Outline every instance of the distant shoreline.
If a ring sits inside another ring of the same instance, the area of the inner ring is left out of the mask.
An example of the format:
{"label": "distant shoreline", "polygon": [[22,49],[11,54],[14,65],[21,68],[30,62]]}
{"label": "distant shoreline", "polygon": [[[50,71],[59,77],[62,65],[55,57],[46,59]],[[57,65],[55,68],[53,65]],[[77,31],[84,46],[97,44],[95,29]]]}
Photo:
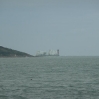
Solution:
{"label": "distant shoreline", "polygon": [[15,50],[1,46],[0,47],[0,57],[4,57],[2,58],[7,57],[5,58],[12,57],[14,58],[19,57],[32,57],[34,56],[27,53]]}

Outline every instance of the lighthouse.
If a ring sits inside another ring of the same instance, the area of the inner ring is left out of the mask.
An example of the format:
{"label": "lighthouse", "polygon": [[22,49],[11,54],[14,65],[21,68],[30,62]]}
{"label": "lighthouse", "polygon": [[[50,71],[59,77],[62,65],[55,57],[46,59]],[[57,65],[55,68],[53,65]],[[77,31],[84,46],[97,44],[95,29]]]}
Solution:
{"label": "lighthouse", "polygon": [[59,48],[57,51],[57,55],[59,56]]}

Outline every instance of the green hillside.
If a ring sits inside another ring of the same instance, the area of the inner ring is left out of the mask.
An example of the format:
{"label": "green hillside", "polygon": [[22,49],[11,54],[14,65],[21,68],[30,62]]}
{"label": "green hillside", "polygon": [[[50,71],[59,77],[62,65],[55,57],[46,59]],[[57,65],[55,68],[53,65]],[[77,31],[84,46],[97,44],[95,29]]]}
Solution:
{"label": "green hillside", "polygon": [[31,57],[33,56],[26,53],[15,50],[7,48],[0,46],[0,57]]}

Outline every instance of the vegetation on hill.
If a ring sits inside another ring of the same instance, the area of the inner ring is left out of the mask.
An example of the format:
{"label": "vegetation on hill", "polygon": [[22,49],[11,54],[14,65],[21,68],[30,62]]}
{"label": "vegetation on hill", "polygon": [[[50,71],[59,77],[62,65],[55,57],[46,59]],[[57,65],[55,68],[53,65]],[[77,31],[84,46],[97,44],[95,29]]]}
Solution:
{"label": "vegetation on hill", "polygon": [[0,46],[0,57],[31,57],[33,56],[26,53],[15,50],[7,48]]}

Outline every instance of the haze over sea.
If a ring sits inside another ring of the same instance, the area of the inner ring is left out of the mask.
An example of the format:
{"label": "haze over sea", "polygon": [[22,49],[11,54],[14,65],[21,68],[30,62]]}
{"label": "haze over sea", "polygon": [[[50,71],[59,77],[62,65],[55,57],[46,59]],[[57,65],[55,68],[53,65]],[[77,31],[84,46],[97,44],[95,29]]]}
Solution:
{"label": "haze over sea", "polygon": [[99,99],[99,58],[98,56],[88,57],[79,57],[81,56],[73,57],[65,57],[59,56],[61,57],[43,57],[23,58],[0,58],[0,99]]}

